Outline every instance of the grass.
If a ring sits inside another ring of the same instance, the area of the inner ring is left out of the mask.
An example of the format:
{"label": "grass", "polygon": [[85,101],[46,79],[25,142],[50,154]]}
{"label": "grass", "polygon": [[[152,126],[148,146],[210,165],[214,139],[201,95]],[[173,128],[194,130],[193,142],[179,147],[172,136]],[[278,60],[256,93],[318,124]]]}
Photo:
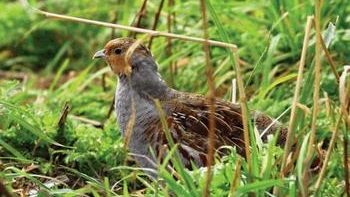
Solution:
{"label": "grass", "polygon": [[[215,157],[210,186],[206,181],[206,169],[201,168],[190,171],[184,168],[176,155],[176,144],[170,147],[169,155],[159,167],[160,180],[154,180],[142,171],[128,156],[114,116],[107,116],[116,86],[116,81],[104,64],[93,62],[90,58],[113,34],[117,37],[129,35],[127,31],[114,31],[101,27],[46,19],[25,10],[20,3],[8,1],[0,2],[0,8],[5,11],[0,14],[0,80],[0,183],[4,184],[7,190],[16,194],[33,192],[39,195],[72,196],[116,196],[120,195],[135,196],[201,196],[205,188],[209,187],[208,194],[212,196],[245,196],[253,193],[257,196],[275,195],[282,196],[298,196],[304,194],[335,196],[345,195],[347,171],[344,167],[344,158],[348,158],[346,146],[349,126],[345,117],[346,104],[340,97],[337,80],[316,36],[315,30],[311,28],[309,43],[303,45],[307,17],[314,15],[315,1],[218,1],[206,0],[209,38],[239,45],[238,52],[243,75],[241,80],[235,70],[235,59],[231,52],[219,47],[210,47],[210,63],[214,68],[213,73],[217,97],[231,100],[231,81],[234,77],[243,82],[248,108],[263,111],[276,118],[293,104],[295,119],[291,128],[298,142],[299,155],[295,155],[295,166],[290,166],[289,172],[281,176],[282,167],[287,166],[285,162],[291,159],[285,151],[276,145],[276,136],[272,136],[266,145],[254,140],[254,133],[250,133],[252,160],[250,164],[240,157],[232,147],[222,147],[229,150],[230,154],[220,159]],[[205,73],[206,68],[205,55],[200,44],[172,39],[171,53],[167,52],[167,38],[153,38],[152,51],[158,62],[160,72],[165,80],[171,83],[174,88],[184,91],[206,94],[209,90]],[[143,2],[118,1],[111,6],[109,1],[63,1],[59,3],[49,0],[40,2],[32,1],[33,5],[54,12],[129,25],[133,21]],[[349,62],[349,20],[346,14],[350,11],[350,6],[344,1],[323,1],[320,8],[320,15],[315,18],[323,35],[329,22],[335,23],[336,29],[328,50],[339,74]],[[177,1],[169,8],[165,0],[156,30],[167,31],[167,13],[172,10],[175,14],[172,23],[172,33],[203,38],[202,18],[199,1]],[[320,174],[308,174],[303,161],[308,157],[315,157],[316,150],[307,151],[310,146],[309,140],[314,135],[316,143],[330,143],[332,148],[327,153],[328,163]],[[148,1],[146,9],[147,16],[141,19],[141,27],[151,29],[154,16],[158,12],[160,1]],[[296,80],[303,47],[305,66],[302,79]],[[320,64],[318,97],[313,89],[315,77],[314,71]],[[70,109],[67,118],[59,125],[63,108],[67,103]],[[175,176],[165,168],[168,161],[175,163]],[[280,120],[286,123],[291,119],[288,111]],[[293,100],[296,88],[300,88],[300,94]],[[312,115],[307,112],[315,110],[314,105],[320,108]],[[343,90],[349,87],[349,83],[343,83]],[[175,62],[174,71],[168,67]],[[311,135],[311,121],[315,124]],[[95,122],[100,123],[103,127],[96,127]]]}

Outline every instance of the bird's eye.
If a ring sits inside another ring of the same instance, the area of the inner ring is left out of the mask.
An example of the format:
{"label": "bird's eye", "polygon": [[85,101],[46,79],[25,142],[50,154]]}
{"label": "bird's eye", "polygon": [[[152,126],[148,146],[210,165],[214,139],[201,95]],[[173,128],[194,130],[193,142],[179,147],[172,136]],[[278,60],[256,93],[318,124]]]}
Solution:
{"label": "bird's eye", "polygon": [[122,49],[120,48],[116,48],[114,51],[115,54],[120,55],[122,53]]}

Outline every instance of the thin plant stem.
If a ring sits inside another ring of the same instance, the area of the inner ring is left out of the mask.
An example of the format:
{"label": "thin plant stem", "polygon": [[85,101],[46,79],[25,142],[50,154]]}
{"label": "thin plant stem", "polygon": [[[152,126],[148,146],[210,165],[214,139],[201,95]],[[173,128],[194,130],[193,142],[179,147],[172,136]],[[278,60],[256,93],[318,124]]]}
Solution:
{"label": "thin plant stem", "polygon": [[332,58],[326,45],[325,44],[323,39],[322,36],[320,36],[322,48],[325,53],[327,60],[331,67],[332,71],[336,78],[337,83],[339,83],[339,75],[336,69],[336,66]]}
{"label": "thin plant stem", "polygon": [[21,2],[36,13],[39,14],[43,15],[46,17],[53,18],[70,21],[95,25],[124,30],[147,34],[148,34],[155,37],[156,36],[160,36],[173,38],[188,41],[203,43],[207,42],[209,45],[214,46],[229,48],[231,48],[236,51],[238,47],[234,44],[211,40],[206,40],[202,38],[193,37],[171,33],[158,31],[128,26],[125,25],[115,24],[93,20],[83,18],[64,15],[40,10],[31,6],[30,5],[27,0],[21,0]]}
{"label": "thin plant stem", "polygon": [[57,124],[60,129],[64,129],[62,128],[64,127],[69,111],[70,113],[71,107],[68,102],[65,102],[63,108],[62,108],[59,120]]}
{"label": "thin plant stem", "polygon": [[324,177],[327,167],[327,165],[331,155],[333,147],[334,147],[337,137],[338,137],[339,125],[341,121],[341,118],[339,118],[335,125],[331,140],[324,160],[323,163],[322,167],[317,180],[315,187],[315,193],[317,194],[318,191],[322,183],[322,181]]}
{"label": "thin plant stem", "polygon": [[313,106],[311,126],[311,130],[310,137],[307,150],[306,157],[304,161],[303,177],[302,178],[305,190],[301,191],[303,196],[308,196],[309,194],[308,187],[309,179],[309,175],[308,171],[310,166],[316,142],[316,132],[317,124],[316,126],[317,116],[319,111],[319,107],[318,103],[319,99],[320,84],[321,76],[321,53],[322,49],[321,42],[320,19],[321,0],[316,0],[315,3],[315,18],[314,18],[316,34],[315,57],[315,63],[314,72],[315,78],[314,78],[313,101]]}
{"label": "thin plant stem", "polygon": [[[344,152],[343,157],[344,165],[345,183],[345,191],[348,197],[350,196],[350,190],[349,177],[349,173],[348,156],[348,136],[347,132],[345,132],[345,134],[343,138],[343,150]],[[350,130],[350,127],[347,123],[345,126],[345,131],[348,131],[349,128]]]}
{"label": "thin plant stem", "polygon": [[[112,23],[114,24],[117,23],[117,19],[118,19],[116,14],[113,14],[113,16],[111,22]],[[111,30],[110,39],[113,39],[115,36],[115,30],[117,29],[114,28],[112,29]]]}
{"label": "thin plant stem", "polygon": [[339,93],[341,108],[341,114],[345,122],[345,131],[343,135],[343,153],[344,151],[343,158],[344,164],[345,184],[345,190],[347,194],[347,196],[350,196],[349,172],[348,157],[348,133],[350,126],[350,84],[346,84],[350,81],[348,80],[347,80],[349,76],[350,66],[344,66],[344,70],[341,76],[340,75],[339,86]]}
{"label": "thin plant stem", "polygon": [[239,93],[240,104],[242,113],[242,120],[244,135],[245,150],[245,154],[248,166],[248,172],[251,173],[251,165],[252,165],[250,149],[250,140],[249,129],[248,118],[249,114],[248,112],[246,95],[245,93],[243,80],[239,61],[239,57],[237,51],[233,50],[233,54],[234,58],[236,73],[237,84]]}
{"label": "thin plant stem", "polygon": [[104,126],[104,124],[96,120],[89,119],[84,117],[72,115],[69,115],[70,117],[71,118],[78,121],[88,124],[89,124],[97,128],[103,128]]}
{"label": "thin plant stem", "polygon": [[[305,32],[302,51],[300,60],[299,65],[297,80],[292,104],[290,120],[289,122],[286,143],[284,149],[284,153],[282,161],[281,170],[282,173],[287,164],[287,159],[290,152],[291,147],[294,140],[294,131],[296,116],[296,112],[298,108],[297,106],[299,98],[300,91],[302,84],[303,79],[303,75],[308,46],[310,35],[310,31],[312,27],[312,24],[313,16],[308,16],[305,28]],[[284,176],[283,172],[281,176]]]}
{"label": "thin plant stem", "polygon": [[[154,21],[152,26],[152,30],[156,30],[159,20],[161,11],[162,11],[164,3],[164,0],[161,0],[160,4],[157,11],[155,15]],[[148,44],[148,48],[151,49],[152,44],[153,40],[153,36],[151,36]]]}
{"label": "thin plant stem", "polygon": [[235,164],[235,172],[231,183],[229,197],[230,197],[234,196],[234,192],[235,192],[239,184],[241,173],[241,160],[242,159],[238,158]]}
{"label": "thin plant stem", "polygon": [[[146,14],[146,9],[148,0],[144,0],[142,5],[139,11],[136,16],[137,18],[135,24],[132,26],[136,27],[140,27],[143,16],[147,15]],[[131,37],[136,38],[136,32],[130,32],[129,35]]]}
{"label": "thin plant stem", "polygon": [[[172,31],[172,25],[174,20],[173,9],[172,11],[174,4],[174,0],[168,0],[168,6],[167,23],[167,30],[170,34]],[[174,61],[171,60],[169,63],[170,79],[170,86],[172,87],[174,86],[174,82],[175,68]],[[167,42],[166,51],[168,57],[170,57],[172,54],[172,40],[171,38],[167,38]]]}
{"label": "thin plant stem", "polygon": [[134,97],[131,97],[131,113],[129,119],[127,123],[125,132],[124,137],[124,147],[127,151],[130,140],[130,139],[132,135],[136,119],[136,110],[135,106]]}
{"label": "thin plant stem", "polygon": [[[212,167],[214,160],[214,151],[215,143],[214,139],[215,135],[215,85],[212,66],[210,63],[210,57],[209,46],[208,42],[204,42],[203,47],[205,54],[206,74],[208,82],[209,93],[208,97],[209,103],[209,127],[208,142],[207,165],[207,172],[206,177],[205,188],[203,192],[203,196],[208,197],[210,194],[209,190],[211,181],[212,179]],[[201,0],[200,2],[202,14],[203,25],[204,39],[207,41],[209,37],[208,30],[208,21],[206,9],[206,5],[205,0]]]}
{"label": "thin plant stem", "polygon": [[109,108],[108,112],[106,117],[108,117],[105,119],[109,119],[114,109],[115,97],[115,95],[114,95]]}

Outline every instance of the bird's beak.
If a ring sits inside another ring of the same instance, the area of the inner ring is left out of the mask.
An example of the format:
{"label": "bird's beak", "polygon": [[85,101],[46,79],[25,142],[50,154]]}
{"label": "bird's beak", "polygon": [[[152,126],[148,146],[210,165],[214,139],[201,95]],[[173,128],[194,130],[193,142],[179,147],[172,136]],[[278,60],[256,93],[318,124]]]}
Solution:
{"label": "bird's beak", "polygon": [[105,50],[103,49],[98,51],[94,54],[93,59],[100,58],[105,58],[106,57],[105,52]]}

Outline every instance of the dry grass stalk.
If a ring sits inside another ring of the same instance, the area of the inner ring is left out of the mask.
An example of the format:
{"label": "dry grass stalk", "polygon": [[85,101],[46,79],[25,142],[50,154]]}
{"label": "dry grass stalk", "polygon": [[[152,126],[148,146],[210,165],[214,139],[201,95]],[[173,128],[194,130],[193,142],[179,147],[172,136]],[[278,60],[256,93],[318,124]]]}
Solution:
{"label": "dry grass stalk", "polygon": [[235,196],[234,195],[234,193],[239,185],[240,181],[241,173],[241,160],[242,159],[238,158],[235,164],[235,172],[231,183],[229,197]]}
{"label": "dry grass stalk", "polygon": [[[339,81],[339,95],[340,99],[342,116],[346,124],[345,125],[345,130],[348,131],[350,127],[350,75],[350,66],[345,66],[342,74]],[[344,163],[345,183],[345,189],[348,196],[350,196],[350,188],[349,177],[350,179],[348,160],[348,132],[345,132],[344,137],[343,144],[344,148],[344,153],[343,157]]]}
{"label": "dry grass stalk", "polygon": [[336,78],[337,83],[339,83],[339,75],[336,69],[336,66],[332,58],[324,41],[321,35],[321,42],[322,48],[325,53],[327,60],[331,67],[332,71]]}
{"label": "dry grass stalk", "polygon": [[59,120],[57,124],[59,128],[63,128],[65,124],[69,111],[70,113],[71,107],[68,103],[69,102],[65,102],[63,107],[61,111]]}
{"label": "dry grass stalk", "polygon": [[311,115],[312,113],[310,109],[310,108],[303,104],[299,103],[296,104],[297,108],[298,108],[303,111],[305,115]]}
{"label": "dry grass stalk", "polygon": [[[124,147],[127,149],[130,139],[132,134],[136,119],[136,110],[133,96],[131,99],[132,106],[131,111],[132,109],[131,114],[129,118],[124,136]],[[127,51],[125,57],[125,62],[130,62],[130,57],[131,59],[132,55],[136,49],[144,40],[148,38],[148,36],[145,36],[137,40],[136,41],[136,42],[131,45]],[[131,66],[128,67],[131,68]]]}
{"label": "dry grass stalk", "polygon": [[132,96],[131,101],[131,114],[127,123],[126,130],[124,136],[124,148],[127,149],[128,149],[128,145],[130,141],[135,123],[136,117],[136,111],[134,99]]}
{"label": "dry grass stalk", "polygon": [[326,116],[329,117],[331,113],[331,100],[328,95],[327,92],[323,92],[324,97],[323,100],[325,104],[326,108]]}
{"label": "dry grass stalk", "polygon": [[109,119],[114,109],[114,105],[116,97],[115,99],[115,95],[113,95],[113,98],[108,111],[107,114],[105,122],[106,121],[108,120],[106,119]]}
{"label": "dry grass stalk", "polygon": [[[114,23],[118,23],[117,22],[118,17],[117,16],[114,12],[112,18],[111,23],[116,24]],[[115,36],[115,30],[117,29],[111,29],[110,39],[113,39]]]}
{"label": "dry grass stalk", "polygon": [[[348,147],[348,137],[346,136],[344,136],[343,145],[344,152],[343,157],[344,165],[345,181],[345,191],[347,194],[347,196],[350,196],[350,192],[349,175],[349,170]],[[350,127],[350,126],[346,126],[345,128],[347,131]]]}
{"label": "dry grass stalk", "polygon": [[241,73],[240,63],[238,53],[234,50],[233,49],[233,54],[235,63],[236,75],[237,83],[239,94],[240,103],[242,114],[242,121],[244,133],[245,153],[248,165],[248,171],[251,172],[251,164],[250,143],[249,129],[248,118],[249,114],[248,109],[246,104],[247,100],[246,98],[243,80]]}
{"label": "dry grass stalk", "polygon": [[94,120],[89,119],[84,117],[72,115],[70,115],[71,118],[78,121],[88,124],[89,124],[97,128],[103,128],[103,124],[101,122]]}
{"label": "dry grass stalk", "polygon": [[0,69],[0,79],[14,79],[24,81],[28,78],[28,73],[21,72],[7,71],[1,71]]}
{"label": "dry grass stalk", "polygon": [[350,70],[350,66],[346,66],[345,65],[344,70],[340,78],[339,85],[339,94],[341,106],[343,117],[346,123],[350,126],[350,84],[346,84],[349,83]]}
{"label": "dry grass stalk", "polygon": [[342,119],[338,119],[334,128],[333,127],[333,132],[332,136],[328,149],[326,153],[325,159],[324,159],[322,167],[317,180],[315,187],[315,193],[317,193],[322,183],[322,181],[324,177],[327,167],[328,162],[329,160],[338,135],[340,120]]}
{"label": "dry grass stalk", "polygon": [[[288,127],[288,132],[287,137],[286,144],[284,148],[284,153],[281,167],[283,173],[283,167],[284,168],[285,168],[287,164],[287,160],[293,141],[293,139],[296,116],[297,109],[300,91],[302,85],[304,68],[307,52],[310,35],[310,31],[312,27],[312,24],[313,16],[308,16],[305,28],[305,32],[302,51],[300,60],[299,65],[297,80],[292,104],[291,113],[290,119]],[[282,176],[285,176],[284,175],[282,172]]]}
{"label": "dry grass stalk", "polygon": [[208,142],[207,165],[207,172],[206,177],[205,188],[203,192],[203,196],[207,197],[211,194],[209,190],[212,177],[212,166],[214,162],[215,132],[215,126],[216,128],[215,121],[215,85],[212,66],[210,62],[210,54],[209,43],[207,42],[209,37],[208,30],[208,19],[206,9],[206,5],[205,0],[201,0],[200,2],[202,14],[203,21],[203,25],[204,39],[207,41],[203,43],[203,47],[205,54],[206,74],[208,82],[209,94],[208,93],[209,105],[209,112],[210,110],[209,119],[209,127]]}
{"label": "dry grass stalk", "polygon": [[309,173],[308,173],[315,147],[316,147],[316,126],[317,116],[319,112],[319,103],[318,105],[320,88],[321,72],[321,55],[322,49],[321,38],[320,21],[321,1],[317,0],[315,2],[315,15],[314,19],[316,34],[315,57],[315,63],[314,72],[315,78],[314,78],[313,101],[313,106],[311,126],[311,131],[306,156],[304,163],[303,175],[302,179],[305,190],[302,190],[302,196],[308,196],[309,194],[308,188],[309,182]]}
{"label": "dry grass stalk", "polygon": [[[156,30],[159,20],[161,11],[162,11],[164,3],[164,0],[161,0],[160,4],[157,11],[155,15],[154,21],[152,26],[152,30]],[[152,35],[149,40],[148,47],[150,50],[151,48],[153,39]]]}
{"label": "dry grass stalk", "polygon": [[[168,0],[168,6],[167,23],[167,30],[170,34],[172,31],[172,25],[175,23],[172,21],[175,21],[175,15],[173,14],[174,0]],[[170,86],[173,87],[174,85],[174,76],[176,72],[176,67],[174,63],[175,62],[171,60],[169,63],[170,79]],[[166,53],[168,57],[171,57],[172,53],[172,40],[171,38],[167,38],[167,40]]]}
{"label": "dry grass stalk", "polygon": [[235,104],[236,102],[237,104],[237,97],[236,99],[237,95],[237,84],[236,79],[233,79],[232,82],[232,93],[231,102]]}
{"label": "dry grass stalk", "polygon": [[[142,18],[146,15],[146,9],[148,0],[144,0],[142,5],[139,11],[136,16],[136,21],[133,26],[136,27],[140,27]],[[136,38],[136,32],[130,32],[129,34],[129,38],[130,37]]]}
{"label": "dry grass stalk", "polygon": [[182,40],[203,43],[207,42],[209,45],[228,48],[233,48],[231,49],[237,50],[237,45],[233,44],[222,42],[211,40],[206,40],[202,38],[193,37],[170,33],[140,28],[123,25],[118,24],[114,24],[106,22],[102,22],[83,18],[64,15],[40,10],[31,6],[30,5],[27,0],[20,0],[23,4],[36,13],[39,14],[46,16],[46,17],[60,19],[70,21],[95,25],[124,30],[140,33],[148,34],[155,37],[156,36],[160,36],[174,38]]}

